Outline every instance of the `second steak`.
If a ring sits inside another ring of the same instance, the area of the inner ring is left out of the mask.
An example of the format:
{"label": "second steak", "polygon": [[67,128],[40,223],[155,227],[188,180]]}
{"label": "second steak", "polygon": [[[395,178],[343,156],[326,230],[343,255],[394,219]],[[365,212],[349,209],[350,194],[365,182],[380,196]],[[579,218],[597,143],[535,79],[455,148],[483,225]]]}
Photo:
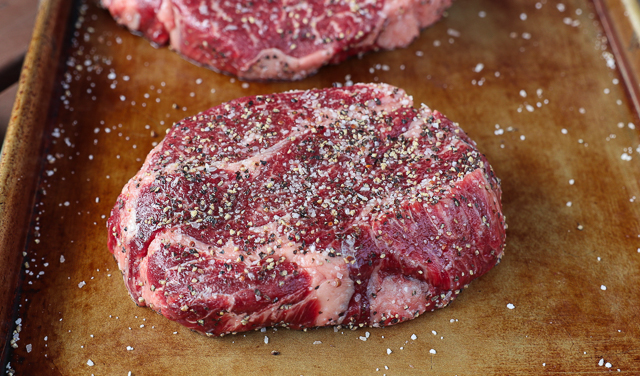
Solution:
{"label": "second steak", "polygon": [[133,31],[142,34],[157,45],[168,44],[188,59],[216,70],[255,80],[276,79],[291,80],[303,78],[327,63],[337,63],[353,55],[375,49],[390,49],[407,46],[419,33],[420,29],[435,23],[450,4],[452,0],[425,0],[327,1],[309,0],[239,1],[225,0],[101,0],[118,22]]}

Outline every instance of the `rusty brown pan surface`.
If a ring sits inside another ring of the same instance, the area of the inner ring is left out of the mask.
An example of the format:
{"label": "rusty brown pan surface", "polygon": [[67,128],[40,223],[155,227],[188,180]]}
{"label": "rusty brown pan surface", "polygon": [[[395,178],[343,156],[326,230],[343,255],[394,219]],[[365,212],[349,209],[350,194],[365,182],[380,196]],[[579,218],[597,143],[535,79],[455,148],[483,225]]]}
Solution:
{"label": "rusty brown pan surface", "polygon": [[[303,81],[284,83],[248,83],[194,66],[166,48],[158,49],[116,25],[107,12],[91,1],[44,0],[42,5],[0,167],[0,317],[7,342],[2,345],[6,368],[22,375],[207,375],[211,374],[346,375],[453,375],[570,373],[587,374],[612,372],[640,375],[640,174],[639,123],[630,92],[637,73],[637,45],[616,39],[624,53],[613,51],[592,1],[457,0],[444,19],[426,31],[407,49],[369,54],[328,68]],[[351,330],[326,328],[303,332],[275,329],[219,338],[202,337],[131,302],[106,242],[105,221],[123,185],[138,171],[146,155],[174,121],[240,96],[328,86],[349,82],[386,82],[404,88],[418,104],[425,103],[461,124],[492,164],[502,183],[508,242],[503,263],[473,283],[448,307],[392,328]],[[597,3],[615,25],[613,37],[634,35],[620,10],[601,0]]]}

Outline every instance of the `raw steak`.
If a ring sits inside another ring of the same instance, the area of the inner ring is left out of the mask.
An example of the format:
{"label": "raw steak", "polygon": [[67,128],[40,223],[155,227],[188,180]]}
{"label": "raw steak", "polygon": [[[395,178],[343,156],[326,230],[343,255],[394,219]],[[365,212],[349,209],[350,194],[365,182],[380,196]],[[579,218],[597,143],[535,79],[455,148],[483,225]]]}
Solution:
{"label": "raw steak", "polygon": [[412,98],[402,90],[388,85],[359,84],[351,87],[292,92],[236,99],[174,124],[163,141],[150,152],[141,170],[126,184],[108,221],[110,247],[124,275],[125,283],[134,301],[194,330],[211,335],[246,331],[272,325],[298,329],[327,325],[386,326],[418,317],[421,313],[446,306],[472,280],[484,274],[501,259],[505,242],[505,224],[501,209],[499,182],[488,162],[458,125],[423,105],[419,110],[412,107]]}
{"label": "raw steak", "polygon": [[157,45],[167,44],[191,61],[247,79],[299,79],[313,73],[320,67],[329,63],[337,63],[352,55],[371,50],[405,47],[419,34],[420,29],[429,26],[439,19],[452,0],[282,0],[260,1],[204,0],[101,0],[118,22],[134,32],[142,34]]}

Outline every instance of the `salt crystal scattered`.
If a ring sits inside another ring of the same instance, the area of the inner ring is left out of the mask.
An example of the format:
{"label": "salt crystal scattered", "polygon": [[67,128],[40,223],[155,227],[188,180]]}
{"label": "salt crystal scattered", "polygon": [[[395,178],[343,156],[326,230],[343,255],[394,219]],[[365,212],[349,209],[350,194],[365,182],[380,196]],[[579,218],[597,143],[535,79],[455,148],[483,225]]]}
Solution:
{"label": "salt crystal scattered", "polygon": [[601,285],[600,289],[601,287],[601,291],[602,289],[603,291],[607,290],[607,287],[605,285]]}
{"label": "salt crystal scattered", "polygon": [[565,8],[565,7],[563,3],[558,3],[556,6],[557,8],[560,12],[564,12]]}
{"label": "salt crystal scattered", "polygon": [[447,34],[454,37],[460,37],[461,35],[462,34],[458,31],[454,29],[449,28],[447,31]]}
{"label": "salt crystal scattered", "polygon": [[90,359],[87,361],[87,365],[90,366],[94,366],[94,362]]}
{"label": "salt crystal scattered", "polygon": [[387,348],[387,350],[386,350],[388,355],[390,355],[392,352],[393,351],[389,348]]}
{"label": "salt crystal scattered", "polygon": [[269,343],[269,338],[270,337],[266,336],[264,338],[264,343],[267,344]]}
{"label": "salt crystal scattered", "polygon": [[135,349],[133,347],[129,346],[127,346],[126,349],[128,351],[132,351]]}
{"label": "salt crystal scattered", "polygon": [[28,344],[27,343],[26,348],[27,353],[30,353],[32,350],[32,344]]}
{"label": "salt crystal scattered", "polygon": [[526,13],[521,13],[520,15],[520,19],[523,21],[524,21],[528,18],[527,17]]}
{"label": "salt crystal scattered", "polygon": [[521,97],[526,97],[527,95],[526,91],[524,90],[520,90],[520,92],[519,93]]}
{"label": "salt crystal scattered", "polygon": [[417,338],[418,337],[414,334],[412,334],[411,337],[412,340],[416,340]]}
{"label": "salt crystal scattered", "polygon": [[570,185],[572,185],[576,182],[575,181],[574,179],[570,179],[569,182]]}
{"label": "salt crystal scattered", "polygon": [[313,345],[317,345],[322,344],[322,341],[315,341],[314,340]]}
{"label": "salt crystal scattered", "polygon": [[474,70],[476,73],[477,71],[477,73],[482,71],[484,67],[485,66],[481,63],[479,63],[475,66]]}
{"label": "salt crystal scattered", "polygon": [[508,303],[507,306],[508,309],[514,309],[515,307],[512,303]]}
{"label": "salt crystal scattered", "polygon": [[572,206],[572,202],[570,201],[569,200],[566,204],[567,207],[571,207]]}
{"label": "salt crystal scattered", "polygon": [[601,358],[599,362],[598,361],[598,366],[603,366],[604,364],[604,359]]}
{"label": "salt crystal scattered", "polygon": [[611,368],[612,366],[612,364],[608,362],[605,364],[606,369],[607,368]]}
{"label": "salt crystal scattered", "polygon": [[430,352],[432,354],[436,354],[436,350],[434,349],[430,349],[429,353]]}
{"label": "salt crystal scattered", "polygon": [[87,284],[85,283],[87,282],[83,281],[79,283],[78,286],[80,288],[81,288]]}

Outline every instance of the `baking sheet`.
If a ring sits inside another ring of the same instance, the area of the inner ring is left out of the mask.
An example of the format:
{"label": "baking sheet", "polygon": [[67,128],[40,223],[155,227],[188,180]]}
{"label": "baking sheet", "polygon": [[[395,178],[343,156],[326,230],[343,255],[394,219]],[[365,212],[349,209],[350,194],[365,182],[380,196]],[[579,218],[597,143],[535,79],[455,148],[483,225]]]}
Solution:
{"label": "baking sheet", "polygon": [[[638,128],[640,124],[591,1],[521,1],[458,0],[443,20],[427,30],[407,49],[369,54],[320,71],[306,80],[290,83],[248,83],[191,65],[166,48],[157,49],[120,27],[92,1],[75,1],[68,16],[57,21],[69,26],[59,60],[52,90],[42,105],[48,108],[40,167],[34,167],[38,187],[35,202],[24,201],[24,210],[32,214],[26,248],[15,248],[15,252],[25,252],[19,289],[13,294],[16,308],[10,331],[20,328],[16,348],[7,353],[8,368],[19,374],[87,375],[246,374],[320,375],[517,374],[610,372],[640,374],[640,223],[640,156]],[[504,262],[469,286],[450,306],[401,325],[380,329],[350,330],[325,328],[304,332],[274,329],[218,338],[204,338],[130,301],[115,262],[107,250],[105,221],[123,185],[140,167],[146,155],[173,122],[239,96],[344,84],[351,82],[385,82],[404,88],[418,104],[425,103],[458,122],[476,142],[502,180],[503,205],[509,227]]]}

